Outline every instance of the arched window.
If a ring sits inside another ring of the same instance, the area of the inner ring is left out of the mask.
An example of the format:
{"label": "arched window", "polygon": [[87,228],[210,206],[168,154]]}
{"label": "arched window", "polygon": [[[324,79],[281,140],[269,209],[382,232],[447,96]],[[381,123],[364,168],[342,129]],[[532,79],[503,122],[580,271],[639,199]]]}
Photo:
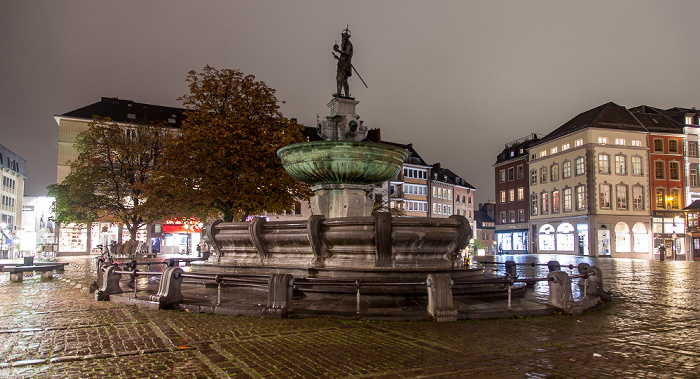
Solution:
{"label": "arched window", "polygon": [[614,229],[615,233],[616,252],[631,252],[630,235],[630,230],[627,224],[623,222],[620,222],[616,224]]}
{"label": "arched window", "polygon": [[642,223],[638,223],[634,224],[632,229],[634,245],[634,252],[639,253],[649,253],[649,242],[647,230],[646,226]]}
{"label": "arched window", "polygon": [[543,251],[555,251],[555,230],[553,226],[549,224],[545,224],[540,228],[539,233],[539,249]]}
{"label": "arched window", "polygon": [[557,250],[562,251],[575,251],[575,236],[574,232],[575,230],[573,225],[568,223],[562,223],[557,227],[556,240],[557,246]]}

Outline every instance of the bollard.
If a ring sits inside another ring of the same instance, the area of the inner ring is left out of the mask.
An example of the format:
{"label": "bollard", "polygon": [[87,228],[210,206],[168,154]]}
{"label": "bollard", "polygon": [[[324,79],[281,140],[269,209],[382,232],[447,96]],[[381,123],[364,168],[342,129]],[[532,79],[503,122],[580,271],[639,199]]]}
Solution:
{"label": "bollard", "polygon": [[356,314],[359,316],[361,312],[361,295],[360,293],[361,283],[359,279],[357,279],[355,283],[356,289]]}
{"label": "bollard", "polygon": [[552,271],[548,274],[550,294],[547,304],[568,312],[572,309],[574,304],[571,286],[571,280],[568,274],[562,271]]}
{"label": "bollard", "polygon": [[223,280],[223,278],[221,274],[217,274],[215,277],[215,280],[217,284],[217,307],[220,306],[221,302],[221,287]]}
{"label": "bollard", "polygon": [[171,308],[183,300],[181,289],[182,279],[181,275],[184,271],[179,267],[166,267],[163,271],[159,285],[159,289],[157,294],[150,297],[151,301],[157,302],[159,309],[166,309]]}
{"label": "bollard", "polygon": [[505,262],[505,273],[510,275],[510,276],[514,278],[517,277],[517,269],[515,261],[509,260]]}
{"label": "bollard", "polygon": [[604,301],[609,301],[612,299],[612,295],[610,291],[606,290],[603,285],[603,277],[602,270],[596,266],[591,266],[588,271],[590,276],[589,277],[589,283],[586,294],[588,295],[599,296]]}
{"label": "bollard", "polygon": [[452,289],[453,281],[449,275],[445,274],[429,274],[426,281],[428,293],[428,313],[438,322],[443,322],[456,321],[458,313],[453,304]]}
{"label": "bollard", "polygon": [[285,316],[292,304],[292,300],[294,276],[291,274],[271,274],[269,279],[268,304],[268,310],[278,313],[281,316]]}
{"label": "bollard", "polygon": [[559,271],[561,271],[560,263],[557,261],[549,261],[547,265],[549,269],[550,272]]}
{"label": "bollard", "polygon": [[[116,265],[107,264],[100,269],[104,271],[101,282],[98,287],[97,291],[95,293],[95,301],[110,301],[110,295],[123,293],[123,292],[119,284],[122,275],[113,273],[120,268]],[[98,275],[98,281],[100,280]]]}

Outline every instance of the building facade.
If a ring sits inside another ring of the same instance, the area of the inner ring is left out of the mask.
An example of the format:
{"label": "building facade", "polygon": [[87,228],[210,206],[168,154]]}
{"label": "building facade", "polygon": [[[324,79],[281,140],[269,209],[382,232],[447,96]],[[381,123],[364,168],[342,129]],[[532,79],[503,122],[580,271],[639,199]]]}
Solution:
{"label": "building facade", "polygon": [[529,241],[529,192],[528,154],[529,147],[538,141],[536,134],[531,134],[530,136],[508,143],[503,151],[499,154],[494,168],[495,176],[496,201],[494,207],[494,217],[497,249],[500,254],[522,254],[530,252]]}
{"label": "building facade", "polygon": [[[130,125],[139,124],[146,124],[154,122],[165,123],[172,128],[173,133],[178,133],[186,109],[146,104],[123,99],[103,97],[100,101],[54,117],[58,127],[57,183],[61,183],[70,172],[69,163],[78,158],[78,152],[74,145],[79,134],[88,130],[94,116],[107,117],[128,130]],[[113,242],[120,243],[128,239],[129,234],[122,226],[109,223],[96,223],[86,227],[82,225],[68,224],[56,226],[57,244],[57,254],[62,255],[88,254],[99,251],[98,245],[108,246]],[[144,242],[150,239],[152,232],[161,230],[160,226],[151,225],[150,227],[145,226],[137,234],[137,240]],[[156,238],[164,237],[157,233]],[[165,237],[158,241],[166,241]],[[155,248],[160,249],[160,245]]]}
{"label": "building facade", "polygon": [[613,103],[608,103],[582,113],[549,134],[529,149],[530,203],[530,224],[533,252],[559,254],[571,254],[651,259],[651,213],[649,199],[649,187],[647,131],[643,126],[626,108]]}
{"label": "building facade", "polygon": [[0,168],[2,172],[2,187],[0,187],[0,196],[2,196],[2,204],[0,207],[0,256],[5,257],[10,257],[14,252],[18,251],[19,240],[17,232],[21,229],[24,189],[25,181],[27,177],[27,169],[26,160],[21,157],[2,145],[0,145]]}

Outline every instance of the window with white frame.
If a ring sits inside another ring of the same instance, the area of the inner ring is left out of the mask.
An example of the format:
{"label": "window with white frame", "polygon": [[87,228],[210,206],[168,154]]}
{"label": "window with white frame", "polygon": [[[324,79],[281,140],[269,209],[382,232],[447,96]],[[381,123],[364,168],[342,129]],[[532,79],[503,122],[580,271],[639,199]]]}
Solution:
{"label": "window with white frame", "polygon": [[536,185],[537,183],[537,170],[533,170],[535,169],[531,170],[531,175],[530,184],[532,185]]}
{"label": "window with white frame", "polygon": [[607,141],[607,137],[598,137],[598,143],[603,144],[607,144],[608,140]]}
{"label": "window with white frame", "polygon": [[542,167],[540,170],[540,183],[546,183],[548,180],[548,168],[546,167]]}
{"label": "window with white frame", "polygon": [[408,211],[427,212],[428,210],[428,203],[424,201],[404,200],[405,204],[405,209]]}
{"label": "window with white frame", "polygon": [[654,162],[655,174],[655,179],[664,179],[665,177],[665,165],[664,161],[656,161]]}
{"label": "window with white frame", "polygon": [[547,156],[547,152],[546,150],[542,150],[540,153],[540,157],[544,157]]}
{"label": "window with white frame", "polygon": [[551,175],[550,174],[551,178],[552,181],[556,181],[559,180],[559,164],[554,164],[550,167]]}
{"label": "window with white frame", "polygon": [[693,157],[697,157],[698,155],[698,143],[696,142],[689,142],[688,145],[688,156]]}
{"label": "window with white frame", "polygon": [[625,185],[620,184],[616,185],[616,209],[620,210],[624,210],[628,209],[628,187]]}
{"label": "window with white frame", "polygon": [[506,217],[506,213],[507,212],[504,211],[500,212],[501,225],[502,224],[506,224],[507,222]]}
{"label": "window with white frame", "polygon": [[639,140],[632,140],[631,145],[633,146],[637,146],[637,147],[641,146],[641,141]]}
{"label": "window with white frame", "polygon": [[518,165],[517,168],[517,177],[518,179],[522,179],[524,176],[524,166],[522,165]]}
{"label": "window with white frame", "polygon": [[524,187],[520,187],[516,189],[518,190],[517,191],[518,201],[523,201],[524,199]]}
{"label": "window with white frame", "polygon": [[602,154],[602,153],[598,155],[598,169],[599,173],[608,174],[610,173],[610,164],[609,155],[607,154]]}
{"label": "window with white frame", "polygon": [[621,138],[616,138],[615,140],[615,144],[618,145],[625,145],[625,139]]}
{"label": "window with white frame", "polygon": [[665,189],[663,188],[656,188],[655,193],[655,198],[656,208],[659,209],[665,209],[666,207],[666,198]]}
{"label": "window with white frame", "polygon": [[669,153],[678,153],[678,141],[675,139],[671,139],[668,141]]}
{"label": "window with white frame", "polygon": [[576,201],[576,210],[585,210],[586,208],[586,197],[585,186],[583,185],[579,185],[575,187]]}
{"label": "window with white frame", "polygon": [[552,213],[559,213],[560,211],[560,191],[558,190],[553,190],[552,193]]}
{"label": "window with white frame", "polygon": [[569,149],[570,148],[570,144],[568,143],[566,143],[562,145],[562,151],[565,151]]}
{"label": "window with white frame", "polygon": [[578,175],[576,176],[585,174],[585,170],[584,159],[583,157],[577,157],[575,161],[575,174]]}
{"label": "window with white frame", "polygon": [[525,221],[524,210],[525,209],[519,209],[518,212],[518,220],[519,222],[523,222]]}
{"label": "window with white frame", "polygon": [[558,151],[558,147],[554,146],[556,147],[552,147],[550,150],[552,155],[557,153]]}
{"label": "window with white frame", "polygon": [[668,200],[669,205],[669,209],[680,209],[681,199],[681,193],[679,189],[670,189],[670,196]]}
{"label": "window with white frame", "polygon": [[549,200],[548,191],[547,193],[546,191],[541,193],[541,214],[548,214],[549,212]]}
{"label": "window with white frame", "polygon": [[618,175],[626,175],[627,171],[626,156],[622,155],[615,155],[615,173]]}
{"label": "window with white frame", "polygon": [[506,203],[506,192],[507,191],[504,190],[500,191],[500,193],[501,203],[504,204]]}
{"label": "window with white frame", "polygon": [[599,187],[599,208],[604,209],[610,209],[611,207],[611,190],[610,185],[606,184],[600,184]]}
{"label": "window with white frame", "polygon": [[571,176],[571,161],[564,161],[562,164],[562,175],[564,179],[570,178]]}
{"label": "window with white frame", "polygon": [[509,200],[510,202],[514,202],[515,200],[515,189],[509,189]]}
{"label": "window with white frame", "polygon": [[563,191],[563,208],[564,212],[568,212],[572,211],[572,189],[570,188],[564,188]]}
{"label": "window with white frame", "polygon": [[658,138],[653,140],[653,146],[654,152],[663,152],[663,140]]}
{"label": "window with white frame", "polygon": [[578,147],[583,145],[583,140],[581,137],[580,139],[576,139],[575,142],[575,147]]}
{"label": "window with white frame", "polygon": [[508,180],[511,181],[515,179],[514,176],[514,169],[515,168],[512,167],[508,168]]}
{"label": "window with white frame", "polygon": [[403,170],[404,173],[404,177],[408,178],[421,179],[427,179],[427,170],[425,170],[410,168],[405,167]]}
{"label": "window with white frame", "polygon": [[406,183],[403,184],[404,190],[404,194],[416,195],[420,195],[427,196],[427,186],[423,185],[418,185]]}
{"label": "window with white frame", "polygon": [[633,209],[634,210],[644,210],[644,190],[642,186],[636,185],[632,187]]}
{"label": "window with white frame", "polygon": [[509,213],[510,223],[515,223],[516,221],[515,214],[515,210],[510,210]]}
{"label": "window with white frame", "polygon": [[632,156],[631,159],[631,174],[634,175],[643,175],[642,157],[638,156]]}
{"label": "window with white frame", "polygon": [[533,215],[537,215],[538,213],[538,195],[536,194],[532,194],[531,197],[531,214]]}
{"label": "window with white frame", "polygon": [[680,163],[676,161],[672,161],[670,162],[669,163],[669,179],[672,180],[680,180]]}
{"label": "window with white frame", "polygon": [[689,178],[690,186],[694,187],[698,187],[698,170],[696,169],[690,169]]}

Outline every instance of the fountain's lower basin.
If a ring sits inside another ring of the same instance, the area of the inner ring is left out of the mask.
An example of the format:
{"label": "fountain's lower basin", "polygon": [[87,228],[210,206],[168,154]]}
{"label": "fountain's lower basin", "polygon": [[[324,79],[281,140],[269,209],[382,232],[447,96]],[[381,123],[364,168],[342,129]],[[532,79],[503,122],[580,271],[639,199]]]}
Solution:
{"label": "fountain's lower basin", "polygon": [[[472,234],[468,221],[462,216],[455,215],[448,218],[392,218],[389,213],[379,213],[371,217],[363,217],[328,219],[322,216],[313,216],[303,221],[267,221],[261,218],[248,222],[230,222],[216,221],[205,226],[204,239],[217,254],[210,259],[210,264],[199,265],[196,269],[239,275],[266,275],[272,273],[291,273],[298,277],[385,281],[424,281],[429,273],[447,273],[455,279],[482,276],[481,270],[463,269],[459,253],[467,246]],[[425,293],[425,286],[417,286],[420,293]]]}

